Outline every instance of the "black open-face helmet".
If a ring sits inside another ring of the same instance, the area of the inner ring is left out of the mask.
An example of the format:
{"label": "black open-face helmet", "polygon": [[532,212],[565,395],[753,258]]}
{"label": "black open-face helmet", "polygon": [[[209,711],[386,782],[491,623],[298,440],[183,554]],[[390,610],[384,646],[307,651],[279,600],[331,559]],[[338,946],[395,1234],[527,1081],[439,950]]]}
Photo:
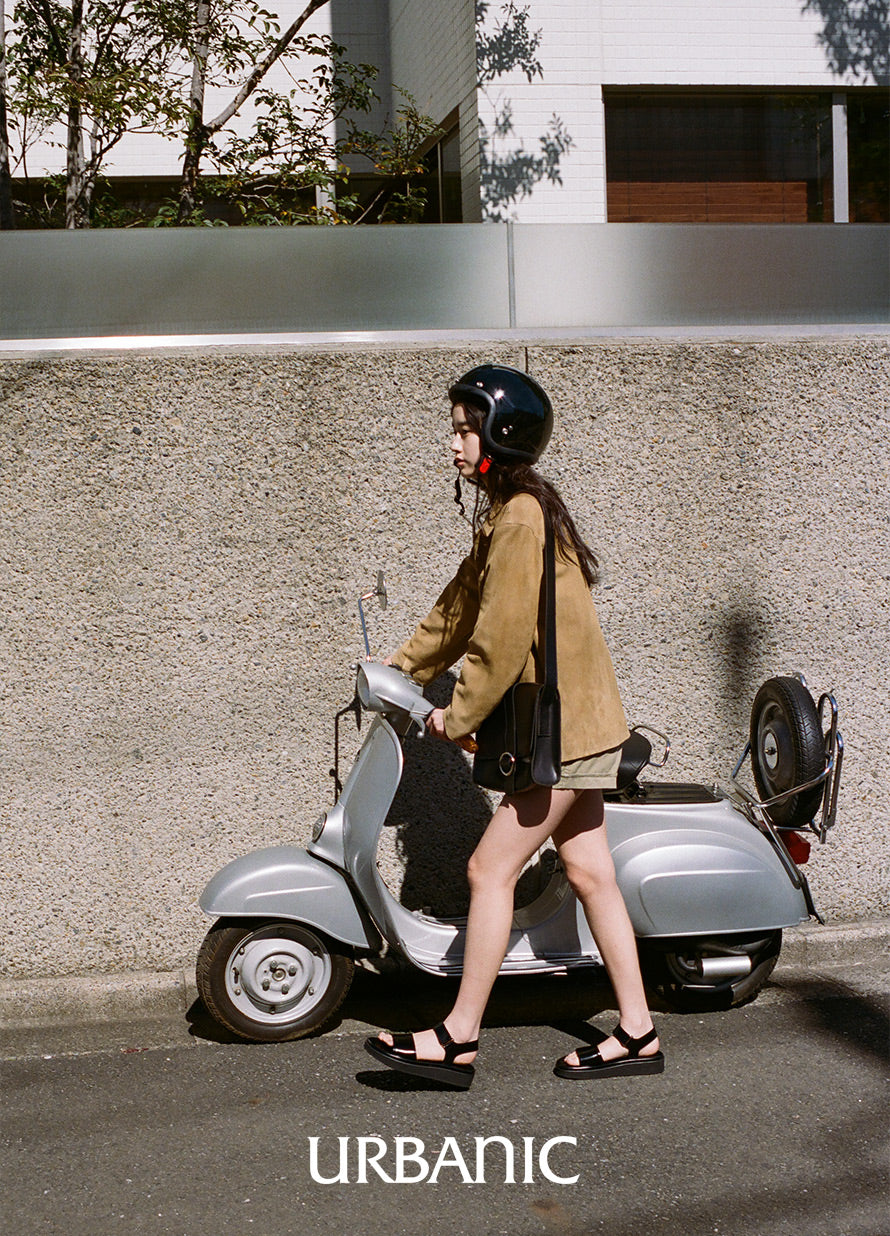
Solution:
{"label": "black open-face helmet", "polygon": [[[451,404],[468,404],[483,413],[481,437],[485,453],[489,460],[499,463],[536,463],[549,441],[553,426],[553,412],[549,398],[537,382],[526,373],[502,365],[482,365],[471,370],[449,389]],[[484,459],[479,471],[487,471]]]}

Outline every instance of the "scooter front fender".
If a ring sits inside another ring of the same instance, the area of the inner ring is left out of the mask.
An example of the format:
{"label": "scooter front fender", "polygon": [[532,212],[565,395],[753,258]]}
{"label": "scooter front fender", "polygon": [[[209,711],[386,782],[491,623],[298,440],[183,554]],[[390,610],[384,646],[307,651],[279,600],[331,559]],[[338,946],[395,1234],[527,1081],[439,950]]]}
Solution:
{"label": "scooter front fender", "polygon": [[213,876],[206,886],[199,900],[200,908],[209,916],[288,919],[317,927],[336,939],[356,947],[377,950],[382,943],[376,930],[360,911],[344,876],[334,868],[308,854],[304,849],[290,845],[259,849],[232,861]]}

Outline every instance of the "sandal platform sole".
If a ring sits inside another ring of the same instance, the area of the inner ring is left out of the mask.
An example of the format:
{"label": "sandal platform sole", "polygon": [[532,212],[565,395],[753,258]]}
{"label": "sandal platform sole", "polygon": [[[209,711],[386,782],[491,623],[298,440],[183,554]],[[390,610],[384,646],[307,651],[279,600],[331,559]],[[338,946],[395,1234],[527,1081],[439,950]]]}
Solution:
{"label": "sandal platform sole", "polygon": [[385,1044],[381,1044],[373,1038],[368,1038],[364,1045],[367,1052],[379,1062],[396,1071],[434,1081],[459,1089],[469,1089],[475,1075],[475,1066],[468,1064],[450,1064],[446,1062],[411,1060],[396,1053]]}
{"label": "sandal platform sole", "polygon": [[639,1056],[619,1059],[595,1066],[571,1066],[560,1060],[553,1069],[557,1077],[573,1080],[590,1080],[601,1078],[658,1074],[664,1071],[664,1054],[659,1051],[650,1056]]}

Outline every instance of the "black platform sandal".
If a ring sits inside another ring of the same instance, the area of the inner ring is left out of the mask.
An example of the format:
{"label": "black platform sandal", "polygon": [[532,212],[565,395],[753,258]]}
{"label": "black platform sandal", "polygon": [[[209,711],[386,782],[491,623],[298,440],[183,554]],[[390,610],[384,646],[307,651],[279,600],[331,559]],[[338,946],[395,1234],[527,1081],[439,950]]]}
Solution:
{"label": "black platform sandal", "polygon": [[445,1052],[445,1058],[441,1061],[418,1060],[413,1034],[393,1034],[393,1045],[384,1044],[376,1036],[365,1040],[365,1049],[377,1060],[393,1070],[435,1081],[461,1089],[469,1089],[476,1071],[472,1064],[458,1064],[454,1062],[457,1055],[478,1050],[478,1040],[459,1044],[454,1042],[443,1023],[432,1028]]}
{"label": "black platform sandal", "polygon": [[631,1037],[619,1023],[612,1035],[628,1052],[627,1056],[609,1060],[603,1060],[598,1046],[586,1046],[576,1049],[579,1065],[569,1065],[564,1057],[557,1062],[553,1072],[560,1078],[584,1080],[620,1076],[654,1074],[664,1071],[664,1056],[660,1050],[647,1056],[640,1056],[639,1051],[659,1037],[654,1027],[647,1033],[637,1038]]}

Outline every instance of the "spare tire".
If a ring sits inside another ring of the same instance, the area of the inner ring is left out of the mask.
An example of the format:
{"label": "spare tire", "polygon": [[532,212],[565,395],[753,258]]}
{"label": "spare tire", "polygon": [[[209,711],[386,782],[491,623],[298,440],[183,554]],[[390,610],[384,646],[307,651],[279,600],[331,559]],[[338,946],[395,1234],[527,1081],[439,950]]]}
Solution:
{"label": "spare tire", "polygon": [[[769,679],[760,688],[755,698],[751,716],[750,739],[753,774],[760,797],[765,800],[817,778],[824,770],[824,743],[818,710],[808,690],[798,678],[782,676]],[[812,821],[822,799],[824,784],[820,784],[786,798],[767,809],[772,822],[783,827],[799,827]]]}

